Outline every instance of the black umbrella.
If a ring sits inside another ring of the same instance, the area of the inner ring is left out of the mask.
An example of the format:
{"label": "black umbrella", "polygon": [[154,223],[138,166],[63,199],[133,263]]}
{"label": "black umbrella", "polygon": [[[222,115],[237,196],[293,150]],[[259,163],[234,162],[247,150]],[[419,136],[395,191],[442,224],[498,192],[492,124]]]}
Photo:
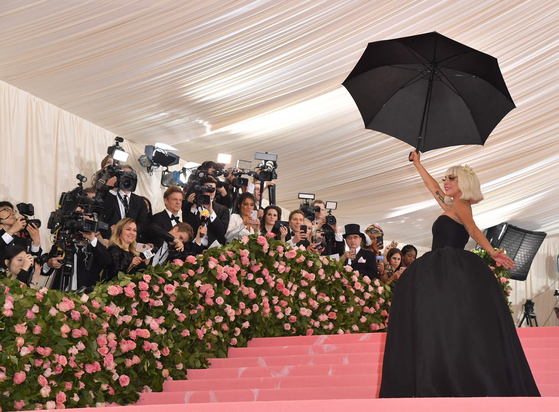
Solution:
{"label": "black umbrella", "polygon": [[497,59],[432,31],[432,33],[370,43],[353,70],[343,83],[355,101],[367,128],[385,133],[406,142],[424,152],[432,149],[456,145],[475,144],[483,145],[494,128],[515,105],[508,91],[498,65]]}

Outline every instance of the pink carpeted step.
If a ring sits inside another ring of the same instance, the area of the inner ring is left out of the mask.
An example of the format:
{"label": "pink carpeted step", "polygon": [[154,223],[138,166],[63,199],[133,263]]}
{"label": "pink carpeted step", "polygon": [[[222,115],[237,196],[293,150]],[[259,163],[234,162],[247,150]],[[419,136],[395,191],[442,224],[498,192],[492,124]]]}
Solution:
{"label": "pink carpeted step", "polygon": [[528,360],[533,359],[559,359],[559,350],[556,348],[523,348],[525,354]]}
{"label": "pink carpeted step", "polygon": [[327,387],[338,387],[379,385],[381,376],[380,372],[360,375],[293,376],[258,378],[224,379],[196,379],[176,381],[165,381],[164,386],[164,392],[214,390],[218,388],[224,390],[255,389],[253,388],[266,389],[306,388]]}
{"label": "pink carpeted step", "polygon": [[369,386],[335,387],[300,388],[272,389],[254,389],[224,390],[218,389],[211,391],[189,391],[153,393],[142,393],[139,401],[136,405],[148,405],[187,403],[241,402],[268,401],[302,400],[337,399],[372,399],[378,396],[378,386],[373,385]]}
{"label": "pink carpeted step", "polygon": [[[266,412],[303,412],[316,411],[325,412],[368,411],[412,412],[455,412],[488,411],[525,412],[529,411],[546,412],[556,412],[559,398],[548,397],[538,398],[408,398],[386,399],[347,399],[301,400],[297,401],[283,400],[265,403]],[[110,406],[103,408],[103,412],[182,412],[186,411],[191,412],[262,412],[262,403],[252,401],[246,402],[192,403],[185,407],[184,401],[176,404],[151,405]]]}
{"label": "pink carpeted step", "polygon": [[[219,378],[213,379],[196,379],[177,381],[168,381],[164,383],[164,392],[213,390],[217,388],[221,390],[229,390],[252,389],[256,388],[263,389],[279,389],[292,388],[341,387],[369,385],[380,385],[381,379],[381,373],[379,369],[379,372],[360,375],[314,375],[273,377],[269,377],[226,379]],[[556,385],[559,389],[559,371],[536,371],[532,372],[538,385]]]}
{"label": "pink carpeted step", "polygon": [[315,355],[333,353],[353,353],[376,352],[384,350],[384,342],[370,342],[368,343],[338,344],[312,345],[286,346],[276,346],[237,348],[230,348],[228,352],[228,357],[233,358],[239,358],[273,356],[302,355]]}
{"label": "pink carpeted step", "polygon": [[382,362],[383,356],[383,351],[376,352],[354,353],[341,353],[314,355],[284,356],[272,356],[245,358],[213,358],[209,360],[211,364],[210,368],[254,367],[277,366],[290,365],[335,364],[360,364],[365,360],[370,363]]}
{"label": "pink carpeted step", "polygon": [[537,359],[527,358],[529,364],[532,371],[559,371],[559,359]]}
{"label": "pink carpeted step", "polygon": [[559,338],[547,337],[532,337],[528,338],[524,337],[519,338],[524,349],[531,348],[553,348],[559,350]]}
{"label": "pink carpeted step", "polygon": [[188,369],[187,374],[188,379],[224,379],[247,378],[260,378],[290,376],[310,376],[321,375],[325,376],[332,375],[362,375],[381,372],[381,363],[362,363],[360,364],[334,364],[290,366],[262,367],[252,367],[204,369]]}
{"label": "pink carpeted step", "polygon": [[267,338],[255,338],[248,342],[247,347],[284,346],[300,346],[332,344],[336,345],[341,344],[348,344],[366,342],[385,342],[386,338],[386,333],[383,332],[379,333],[350,334],[336,335],[324,335],[302,336]]}
{"label": "pink carpeted step", "polygon": [[521,339],[526,337],[527,338],[532,338],[536,337],[541,338],[547,337],[550,338],[559,338],[559,327],[556,326],[552,327],[525,327],[516,329],[518,335]]}

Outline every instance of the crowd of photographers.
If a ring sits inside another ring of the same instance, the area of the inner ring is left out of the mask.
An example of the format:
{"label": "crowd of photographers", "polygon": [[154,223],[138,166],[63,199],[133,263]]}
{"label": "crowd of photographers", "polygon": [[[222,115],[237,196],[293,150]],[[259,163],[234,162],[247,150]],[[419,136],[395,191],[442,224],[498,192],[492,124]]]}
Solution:
{"label": "crowd of photographers", "polygon": [[[183,187],[169,186],[163,196],[165,209],[153,215],[149,199],[136,194],[137,176],[132,167],[126,164],[120,165],[107,155],[93,180],[93,187],[84,188],[85,177],[78,175],[78,188],[62,194],[58,209],[51,213],[47,227],[52,233],[53,245],[49,252],[41,249],[39,233],[41,222],[31,218],[34,214],[33,205],[21,203],[17,205],[19,216],[11,202],[0,201],[0,267],[5,275],[34,286],[48,275],[47,287],[67,291],[88,292],[97,282],[109,280],[117,276],[120,271],[131,274],[150,265],[160,265],[200,253],[209,248],[216,247],[255,233],[271,235],[294,246],[304,246],[308,251],[340,259],[368,278],[378,278],[387,283],[396,282],[405,268],[416,258],[417,250],[409,244],[400,251],[393,243],[383,252],[383,230],[375,223],[363,230],[356,224],[345,224],[343,235],[332,212],[332,206],[320,200],[305,200],[300,208],[283,217],[283,210],[275,204],[275,170],[273,164],[267,167],[265,163],[244,178],[238,169],[224,170],[223,165],[207,161],[197,169]],[[261,195],[268,191],[268,200]]]}

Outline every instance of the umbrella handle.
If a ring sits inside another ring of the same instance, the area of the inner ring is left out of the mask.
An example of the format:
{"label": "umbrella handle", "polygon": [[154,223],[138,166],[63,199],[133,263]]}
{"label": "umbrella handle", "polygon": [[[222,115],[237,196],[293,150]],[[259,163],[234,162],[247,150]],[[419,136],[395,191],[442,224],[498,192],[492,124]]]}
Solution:
{"label": "umbrella handle", "polygon": [[[411,157],[414,152],[414,151],[413,151],[409,153],[408,160],[411,162],[413,162],[413,159],[412,161]],[[415,149],[415,154],[416,153],[419,154],[419,149]]]}

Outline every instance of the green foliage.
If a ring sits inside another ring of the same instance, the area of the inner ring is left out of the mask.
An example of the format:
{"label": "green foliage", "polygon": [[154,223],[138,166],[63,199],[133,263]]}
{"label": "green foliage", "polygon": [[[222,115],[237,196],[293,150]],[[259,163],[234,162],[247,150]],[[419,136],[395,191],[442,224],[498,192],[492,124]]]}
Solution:
{"label": "green foliage", "polygon": [[377,280],[371,282],[337,262],[300,249],[292,249],[282,242],[254,235],[218,249],[212,249],[201,255],[161,267],[149,267],[141,273],[130,275],[122,273],[109,284],[99,284],[89,296],[44,289],[38,291],[28,288],[17,281],[5,279],[0,284],[0,377],[0,410],[97,406],[107,403],[131,404],[137,401],[141,391],[161,391],[165,379],[186,379],[187,369],[209,367],[209,358],[226,357],[230,346],[243,346],[254,337],[369,332],[386,328],[391,290]]}
{"label": "green foliage", "polygon": [[498,282],[501,288],[506,301],[508,302],[509,310],[513,313],[510,302],[509,298],[512,288],[510,285],[510,274],[507,269],[503,266],[498,264],[485,250],[474,249],[472,252],[481,257],[488,265],[495,275]]}

